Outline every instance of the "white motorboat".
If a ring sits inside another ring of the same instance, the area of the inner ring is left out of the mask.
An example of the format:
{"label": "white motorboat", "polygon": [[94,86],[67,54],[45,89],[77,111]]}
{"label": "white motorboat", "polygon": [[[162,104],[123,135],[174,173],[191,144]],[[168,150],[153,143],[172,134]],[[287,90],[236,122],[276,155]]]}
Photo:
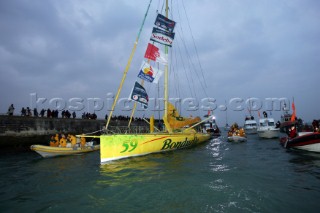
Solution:
{"label": "white motorboat", "polygon": [[219,130],[217,123],[216,125],[216,121],[214,117],[211,117],[213,118],[209,120],[210,121],[204,123],[203,127],[205,132],[209,134],[210,134],[211,138],[213,138],[220,137],[221,135],[220,128]]}
{"label": "white motorboat", "polygon": [[244,125],[244,129],[246,134],[257,134],[257,122],[255,121],[253,116],[249,116],[251,117],[246,117]]}
{"label": "white motorboat", "polygon": [[278,138],[279,136],[279,128],[276,128],[275,122],[273,118],[268,118],[267,117],[259,119],[259,125],[257,129],[257,134],[258,132],[259,137],[264,138]]}

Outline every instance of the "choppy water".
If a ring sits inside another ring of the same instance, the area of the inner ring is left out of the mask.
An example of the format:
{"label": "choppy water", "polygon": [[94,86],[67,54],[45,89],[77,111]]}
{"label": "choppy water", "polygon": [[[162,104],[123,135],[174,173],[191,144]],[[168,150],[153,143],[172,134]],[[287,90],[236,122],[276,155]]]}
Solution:
{"label": "choppy water", "polygon": [[2,153],[0,157],[0,212],[150,212],[292,212],[319,212],[320,202],[320,154],[284,150],[279,144],[277,140],[261,140],[256,136],[250,136],[246,143],[235,144],[226,142],[225,138],[214,139],[201,146],[186,150],[162,154],[153,154],[141,157],[116,161],[109,164],[100,165],[99,152],[90,153],[83,155],[72,156],[48,159],[43,159],[37,154],[31,151]]}

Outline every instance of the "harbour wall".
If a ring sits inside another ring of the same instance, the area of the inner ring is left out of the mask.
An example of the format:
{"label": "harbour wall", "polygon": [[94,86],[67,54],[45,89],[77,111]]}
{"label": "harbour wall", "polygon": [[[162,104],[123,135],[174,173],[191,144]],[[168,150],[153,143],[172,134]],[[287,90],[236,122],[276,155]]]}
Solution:
{"label": "harbour wall", "polygon": [[[95,120],[89,119],[56,118],[36,117],[8,116],[6,115],[0,115],[0,148],[9,147],[22,147],[34,144],[48,144],[51,136],[57,133],[72,134],[83,134],[93,133],[100,134],[99,130],[103,130],[106,124],[106,120],[99,119]],[[112,120],[109,125],[108,131],[119,133],[128,131],[127,124],[128,126],[128,121]],[[146,122],[142,121],[132,122],[131,132],[145,132],[149,131],[149,127]]]}

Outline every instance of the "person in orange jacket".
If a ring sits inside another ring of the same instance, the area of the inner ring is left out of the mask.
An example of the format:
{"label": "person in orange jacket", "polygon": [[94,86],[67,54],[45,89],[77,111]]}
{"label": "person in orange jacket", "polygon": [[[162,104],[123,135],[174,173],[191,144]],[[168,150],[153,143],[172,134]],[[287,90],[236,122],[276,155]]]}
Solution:
{"label": "person in orange jacket", "polygon": [[55,146],[55,141],[56,143],[54,136],[51,136],[49,144],[51,145],[49,146]]}
{"label": "person in orange jacket", "polygon": [[51,137],[50,144],[50,146],[57,147],[59,146],[59,136],[57,133],[56,135]]}

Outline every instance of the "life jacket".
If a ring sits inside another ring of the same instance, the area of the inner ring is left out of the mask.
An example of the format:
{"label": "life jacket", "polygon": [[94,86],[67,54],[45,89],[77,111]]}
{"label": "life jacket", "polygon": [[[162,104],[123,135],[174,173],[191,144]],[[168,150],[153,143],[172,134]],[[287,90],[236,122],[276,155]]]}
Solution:
{"label": "life jacket", "polygon": [[60,139],[60,146],[62,147],[66,147],[67,143],[66,144],[66,139],[64,137]]}
{"label": "life jacket", "polygon": [[289,137],[292,138],[296,137],[297,133],[296,132],[296,128],[295,128],[291,130],[289,134]]}
{"label": "life jacket", "polygon": [[83,137],[82,136],[80,140],[81,146],[82,147],[84,147],[86,143],[86,139]]}
{"label": "life jacket", "polygon": [[76,137],[74,135],[70,135],[70,139],[72,147],[76,145]]}

